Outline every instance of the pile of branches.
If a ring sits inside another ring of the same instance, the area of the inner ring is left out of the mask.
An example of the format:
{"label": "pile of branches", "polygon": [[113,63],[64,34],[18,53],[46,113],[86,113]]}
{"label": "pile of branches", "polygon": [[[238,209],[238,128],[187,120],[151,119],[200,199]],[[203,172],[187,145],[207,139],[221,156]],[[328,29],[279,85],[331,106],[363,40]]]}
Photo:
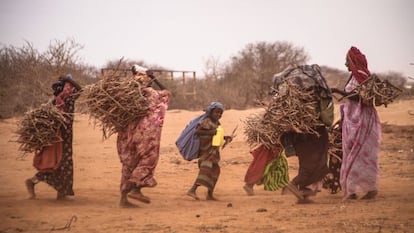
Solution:
{"label": "pile of branches", "polygon": [[24,114],[23,118],[19,121],[18,126],[16,133],[19,136],[16,142],[20,143],[19,149],[25,153],[39,152],[43,147],[51,145],[62,140],[60,135],[60,131],[61,127],[65,127],[65,121],[67,113],[62,112],[55,107],[54,105],[50,104],[45,104],[37,108],[29,111]]}
{"label": "pile of branches", "polygon": [[322,126],[323,124],[320,119],[319,102],[319,98],[314,89],[304,89],[293,83],[288,81],[286,81],[282,89],[275,95],[263,114],[258,114],[252,115],[246,118],[244,132],[247,138],[247,142],[252,146],[256,146],[262,144],[268,148],[272,148],[276,144],[280,144],[280,136],[286,132],[292,132],[310,134],[319,134],[313,129],[317,126]]}
{"label": "pile of branches", "polygon": [[124,129],[132,122],[136,122],[146,116],[148,111],[149,106],[147,98],[144,95],[143,90],[144,86],[134,78],[123,75],[119,75],[116,73],[112,73],[109,75],[104,76],[101,80],[94,84],[86,86],[84,89],[84,94],[80,102],[87,106],[87,111],[94,120],[94,125],[98,124],[102,128],[104,140],[119,131]]}
{"label": "pile of branches", "polygon": [[342,161],[342,137],[341,122],[339,119],[329,130],[329,138],[328,161],[328,165],[329,171],[327,175],[323,179],[323,187],[330,190],[331,194],[337,193],[341,190],[340,181],[340,172]]}
{"label": "pile of branches", "polygon": [[374,73],[370,78],[361,83],[353,92],[360,95],[362,99],[365,104],[378,106],[383,105],[387,108],[387,105],[395,100],[402,92],[402,90],[398,88],[393,85],[387,80],[382,81]]}

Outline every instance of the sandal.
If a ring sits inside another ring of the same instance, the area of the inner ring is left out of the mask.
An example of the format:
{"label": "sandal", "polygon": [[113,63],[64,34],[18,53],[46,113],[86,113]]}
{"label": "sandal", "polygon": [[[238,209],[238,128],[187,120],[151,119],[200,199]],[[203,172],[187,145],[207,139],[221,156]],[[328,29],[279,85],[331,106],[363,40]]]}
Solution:
{"label": "sandal", "polygon": [[128,195],[128,197],[142,202],[148,204],[151,202],[150,198],[143,195],[144,194],[138,193],[128,193],[127,197]]}

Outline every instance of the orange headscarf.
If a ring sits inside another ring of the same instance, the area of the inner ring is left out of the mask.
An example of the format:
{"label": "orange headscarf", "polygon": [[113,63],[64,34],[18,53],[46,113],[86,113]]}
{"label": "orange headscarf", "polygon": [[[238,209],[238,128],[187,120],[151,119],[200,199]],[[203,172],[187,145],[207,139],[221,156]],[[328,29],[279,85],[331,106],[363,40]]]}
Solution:
{"label": "orange headscarf", "polygon": [[347,54],[347,63],[349,68],[352,73],[352,74],[358,82],[359,83],[361,83],[370,77],[370,72],[368,69],[367,60],[364,54],[361,53],[359,49],[353,46],[349,49],[349,50]]}

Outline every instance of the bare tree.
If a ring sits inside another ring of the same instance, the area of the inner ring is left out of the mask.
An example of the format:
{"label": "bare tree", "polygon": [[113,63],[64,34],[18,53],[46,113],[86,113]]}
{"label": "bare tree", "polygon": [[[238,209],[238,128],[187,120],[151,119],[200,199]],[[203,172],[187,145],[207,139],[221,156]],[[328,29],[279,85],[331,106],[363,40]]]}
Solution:
{"label": "bare tree", "polygon": [[282,71],[290,65],[306,64],[308,57],[303,48],[298,48],[287,42],[275,42],[273,43],[263,42],[249,44],[236,56],[232,57],[230,62],[223,70],[223,85],[231,87],[231,90],[237,92],[237,97],[239,100],[239,107],[246,107],[253,104],[257,101],[262,101],[267,97],[272,78],[274,74]]}
{"label": "bare tree", "polygon": [[42,53],[35,49],[33,45],[28,42],[20,48],[12,46],[4,46],[0,48],[0,118],[7,117],[23,113],[30,108],[45,102],[52,97],[51,84],[56,81],[58,76],[67,73],[72,73],[78,80],[80,84],[92,82],[96,75],[96,68],[82,64],[77,54],[82,47],[73,40],[67,40],[63,42],[56,40],[50,43],[48,50]]}

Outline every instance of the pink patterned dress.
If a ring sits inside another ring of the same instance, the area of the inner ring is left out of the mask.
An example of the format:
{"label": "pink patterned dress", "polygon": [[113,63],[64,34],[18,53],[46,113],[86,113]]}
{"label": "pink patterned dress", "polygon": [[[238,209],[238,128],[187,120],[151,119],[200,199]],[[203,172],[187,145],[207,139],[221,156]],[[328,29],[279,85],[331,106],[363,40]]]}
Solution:
{"label": "pink patterned dress", "polygon": [[[354,101],[349,99],[341,106],[342,128],[342,143],[343,157],[340,175],[340,179],[341,187],[344,193],[344,199],[353,194],[362,193],[377,190],[378,186],[379,165],[378,161],[379,157],[381,137],[381,124],[375,107],[363,104],[362,101]],[[347,93],[351,91],[359,84],[353,76],[344,88]]]}
{"label": "pink patterned dress", "polygon": [[121,191],[129,191],[133,185],[141,187],[153,187],[157,185],[157,183],[154,177],[154,171],[157,165],[159,156],[161,132],[165,116],[169,101],[170,92],[167,90],[156,90],[150,87],[144,89],[145,96],[148,98],[149,104],[149,108],[147,116],[146,116],[138,122],[131,123],[126,129],[118,132],[117,143],[117,149],[122,166]]}

